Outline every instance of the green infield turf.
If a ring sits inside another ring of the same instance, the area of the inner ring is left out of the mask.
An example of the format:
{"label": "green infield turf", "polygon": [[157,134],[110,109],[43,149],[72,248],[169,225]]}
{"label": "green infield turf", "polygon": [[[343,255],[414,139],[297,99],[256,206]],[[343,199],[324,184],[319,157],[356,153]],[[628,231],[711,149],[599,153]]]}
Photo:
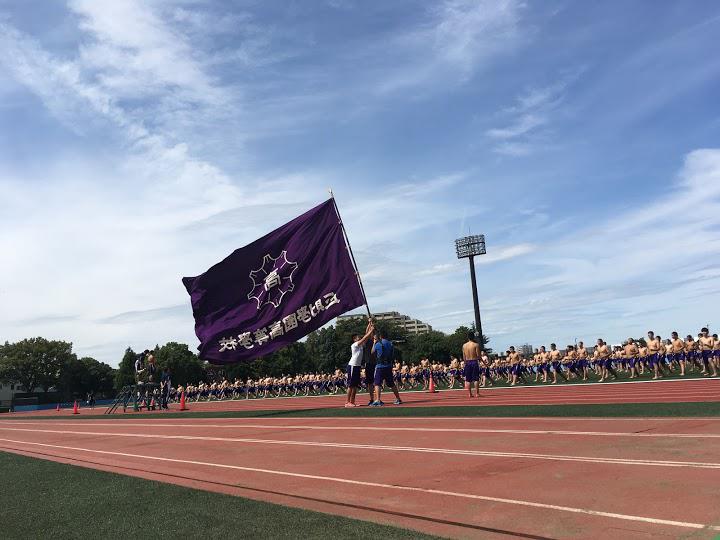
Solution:
{"label": "green infield turf", "polygon": [[[305,410],[271,410],[272,403],[268,402],[268,410],[234,411],[193,411],[190,403],[191,410],[184,412],[160,412],[105,415],[82,415],[70,418],[74,420],[114,419],[119,421],[140,418],[236,418],[259,417],[691,417],[720,416],[720,402],[654,403],[534,405],[496,406],[457,406],[409,407],[389,405],[377,408],[361,407],[354,409],[346,409],[342,407],[309,409]],[[46,420],[71,419],[66,416],[33,416],[25,418],[35,420]],[[21,418],[13,415],[2,415],[0,421]]]}
{"label": "green infield turf", "polygon": [[335,540],[342,538],[373,538],[394,539],[435,538],[412,531],[367,522],[167,484],[7,453],[0,451],[0,467],[4,487],[0,492],[0,534],[5,540],[47,538],[71,539],[116,538],[323,538]]}

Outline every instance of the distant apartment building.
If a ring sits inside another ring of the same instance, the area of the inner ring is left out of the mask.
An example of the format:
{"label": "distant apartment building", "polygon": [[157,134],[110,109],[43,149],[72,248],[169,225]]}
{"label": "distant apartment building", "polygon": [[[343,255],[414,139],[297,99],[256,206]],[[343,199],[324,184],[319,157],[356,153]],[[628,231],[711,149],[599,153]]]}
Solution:
{"label": "distant apartment building", "polygon": [[520,346],[518,351],[522,356],[527,357],[525,358],[530,357],[534,354],[534,350],[531,344],[526,343]]}
{"label": "distant apartment building", "polygon": [[[433,330],[430,325],[421,321],[402,314],[396,311],[392,311],[388,312],[382,312],[373,314],[373,318],[378,322],[385,321],[391,322],[404,329],[409,333],[414,335],[428,333]],[[354,314],[342,315],[338,317],[338,320],[356,319],[364,317],[364,315]]]}

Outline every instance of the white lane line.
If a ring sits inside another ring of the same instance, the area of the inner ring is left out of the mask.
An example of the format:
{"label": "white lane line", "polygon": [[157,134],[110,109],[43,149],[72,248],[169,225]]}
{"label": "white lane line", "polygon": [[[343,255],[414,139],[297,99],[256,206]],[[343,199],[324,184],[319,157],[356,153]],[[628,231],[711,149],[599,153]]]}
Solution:
{"label": "white lane line", "polygon": [[[279,429],[321,431],[367,431],[451,433],[503,434],[536,435],[591,436],[616,437],[663,438],[688,438],[692,439],[713,438],[720,438],[720,434],[696,434],[613,432],[557,430],[500,429],[478,428],[438,428],[404,427],[352,426],[281,425],[243,424],[195,424],[125,421],[120,424],[116,422],[53,422],[50,426],[81,427],[152,427],[182,428],[257,429],[275,430]],[[7,421],[7,424],[13,425],[48,426],[48,423],[34,422]]]}
{"label": "white lane line", "polygon": [[720,463],[653,460],[611,458],[508,452],[454,449],[345,443],[267,439],[172,435],[104,432],[71,431],[63,430],[44,430],[0,427],[0,431],[7,431],[71,435],[134,438],[168,440],[178,440],[256,444],[290,446],[298,446],[353,449],[364,449],[401,452],[430,453],[449,455],[459,455],[479,457],[493,457],[591,463],[596,464],[628,465],[681,468],[720,469]]}
{"label": "white lane line", "polygon": [[[557,505],[521,500],[454,492],[418,487],[386,484],[341,478],[297,473],[208,462],[108,451],[96,450],[42,443],[20,441],[9,439],[0,439],[0,442],[15,444],[37,446],[56,449],[125,457],[189,465],[193,465],[275,475],[361,486],[445,496],[530,507],[631,521],[693,529],[702,529],[714,531],[720,531],[720,526],[707,525],[703,524],[654,518]],[[58,458],[67,458],[58,454]],[[20,451],[24,448],[13,448]]]}

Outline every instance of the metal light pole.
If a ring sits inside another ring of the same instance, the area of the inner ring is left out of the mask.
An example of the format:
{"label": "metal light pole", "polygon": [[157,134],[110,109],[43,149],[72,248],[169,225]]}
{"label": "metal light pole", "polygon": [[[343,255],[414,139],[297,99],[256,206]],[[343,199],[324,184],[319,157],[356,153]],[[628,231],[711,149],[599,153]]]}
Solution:
{"label": "metal light pole", "polygon": [[486,254],[485,240],[484,235],[474,235],[460,238],[455,241],[457,255],[458,259],[467,258],[469,259],[470,268],[475,320],[476,334],[481,351],[484,350],[483,338],[479,307],[476,279],[474,260],[474,256]]}

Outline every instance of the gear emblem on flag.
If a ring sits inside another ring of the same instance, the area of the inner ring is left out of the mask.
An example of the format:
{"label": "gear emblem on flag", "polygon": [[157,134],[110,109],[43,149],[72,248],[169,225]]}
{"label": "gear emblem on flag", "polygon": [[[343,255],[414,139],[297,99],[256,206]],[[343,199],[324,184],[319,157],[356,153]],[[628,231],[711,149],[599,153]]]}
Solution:
{"label": "gear emblem on flag", "polygon": [[298,264],[287,259],[287,253],[284,249],[277,258],[268,254],[264,256],[262,264],[259,269],[251,271],[249,276],[252,281],[253,287],[247,299],[256,299],[258,311],[264,306],[270,304],[278,308],[286,294],[294,290],[293,275],[298,268]]}

